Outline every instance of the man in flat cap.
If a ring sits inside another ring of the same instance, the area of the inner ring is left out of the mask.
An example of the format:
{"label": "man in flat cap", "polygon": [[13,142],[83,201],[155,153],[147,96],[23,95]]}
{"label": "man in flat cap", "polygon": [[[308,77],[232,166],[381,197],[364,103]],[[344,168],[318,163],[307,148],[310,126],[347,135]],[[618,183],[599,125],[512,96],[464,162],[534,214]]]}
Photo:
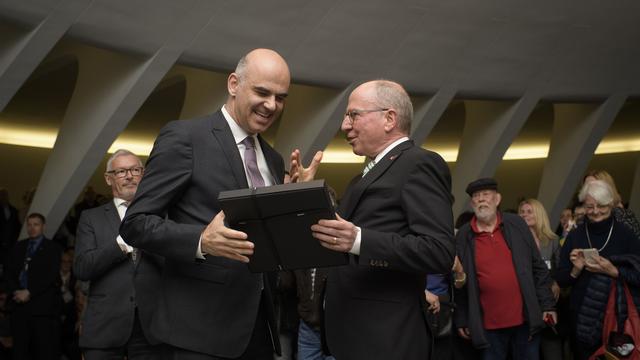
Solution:
{"label": "man in flat cap", "polygon": [[481,178],[470,183],[465,190],[471,198],[470,203],[474,213],[472,220],[460,228],[456,236],[457,253],[466,273],[467,282],[459,291],[456,301],[458,305],[455,315],[455,322],[460,336],[471,340],[474,346],[483,351],[483,359],[507,359],[510,353],[512,359],[539,359],[539,333],[545,326],[554,324],[557,318],[554,309],[555,302],[551,289],[552,281],[532,235],[525,222],[516,214],[502,213],[498,209],[501,199],[497,182],[491,178]]}

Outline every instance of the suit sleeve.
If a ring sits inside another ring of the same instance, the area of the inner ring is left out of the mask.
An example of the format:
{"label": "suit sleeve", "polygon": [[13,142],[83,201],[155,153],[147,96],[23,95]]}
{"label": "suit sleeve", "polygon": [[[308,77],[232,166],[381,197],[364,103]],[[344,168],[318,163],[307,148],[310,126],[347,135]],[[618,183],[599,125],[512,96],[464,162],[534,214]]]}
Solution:
{"label": "suit sleeve", "polygon": [[97,237],[105,237],[93,222],[89,211],[83,211],[80,218],[77,230],[73,270],[76,277],[81,280],[86,281],[94,280],[101,276],[109,270],[115,265],[125,260],[127,257],[122,251],[117,243],[115,238],[104,241],[99,241]]}
{"label": "suit sleeve", "polygon": [[417,161],[412,168],[403,184],[401,184],[400,205],[405,214],[409,230],[407,234],[391,233],[362,228],[362,239],[360,264],[366,265],[373,259],[386,259],[389,269],[419,273],[440,274],[450,272],[453,264],[454,253],[451,181],[449,170],[443,159],[434,153],[429,153]]}
{"label": "suit sleeve", "polygon": [[182,261],[194,261],[199,242],[200,236],[206,225],[179,223],[169,219],[167,215],[172,204],[176,202],[182,193],[190,184],[193,168],[193,146],[188,132],[177,120],[168,124],[161,131],[155,143],[146,167],[145,174],[138,188],[135,199],[127,211],[127,215],[121,224],[120,233],[126,243],[131,245],[160,255],[164,257]]}

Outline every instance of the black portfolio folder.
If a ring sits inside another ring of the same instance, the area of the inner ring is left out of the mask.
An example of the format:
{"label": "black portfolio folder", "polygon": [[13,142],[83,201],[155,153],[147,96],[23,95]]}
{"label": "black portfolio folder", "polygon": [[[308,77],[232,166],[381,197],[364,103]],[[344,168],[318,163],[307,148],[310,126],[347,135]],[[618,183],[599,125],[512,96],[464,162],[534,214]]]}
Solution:
{"label": "black portfolio folder", "polygon": [[310,227],[321,219],[335,219],[335,212],[323,179],[309,182],[275,185],[261,188],[224,191],[219,194],[218,201],[225,214],[225,219],[229,227],[247,233],[248,237],[255,245],[253,254],[248,265],[251,272],[258,272],[342,265],[348,263],[348,255],[323,248],[317,239],[313,237]]}

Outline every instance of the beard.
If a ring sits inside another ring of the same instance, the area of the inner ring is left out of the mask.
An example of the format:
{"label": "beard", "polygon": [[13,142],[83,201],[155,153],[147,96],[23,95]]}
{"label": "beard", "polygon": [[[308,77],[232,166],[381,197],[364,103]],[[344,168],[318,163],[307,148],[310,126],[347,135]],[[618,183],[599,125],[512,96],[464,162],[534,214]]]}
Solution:
{"label": "beard", "polygon": [[493,208],[486,207],[483,207],[479,208],[475,208],[474,211],[476,218],[480,221],[484,223],[487,223],[491,221],[495,216],[497,211]]}

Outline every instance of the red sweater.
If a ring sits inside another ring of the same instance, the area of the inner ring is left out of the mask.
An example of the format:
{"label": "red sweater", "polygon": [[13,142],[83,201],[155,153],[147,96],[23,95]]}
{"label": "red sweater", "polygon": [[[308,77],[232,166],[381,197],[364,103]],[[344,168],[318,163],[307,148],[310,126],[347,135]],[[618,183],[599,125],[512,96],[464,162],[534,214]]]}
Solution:
{"label": "red sweater", "polygon": [[504,238],[500,227],[501,223],[501,218],[499,213],[496,225],[492,232],[482,232],[478,230],[476,217],[474,216],[471,222],[471,227],[475,234],[475,258],[480,297],[480,302],[483,312],[484,329],[495,329],[506,328],[520,325],[524,323],[523,302],[519,285],[514,266],[511,252]]}

